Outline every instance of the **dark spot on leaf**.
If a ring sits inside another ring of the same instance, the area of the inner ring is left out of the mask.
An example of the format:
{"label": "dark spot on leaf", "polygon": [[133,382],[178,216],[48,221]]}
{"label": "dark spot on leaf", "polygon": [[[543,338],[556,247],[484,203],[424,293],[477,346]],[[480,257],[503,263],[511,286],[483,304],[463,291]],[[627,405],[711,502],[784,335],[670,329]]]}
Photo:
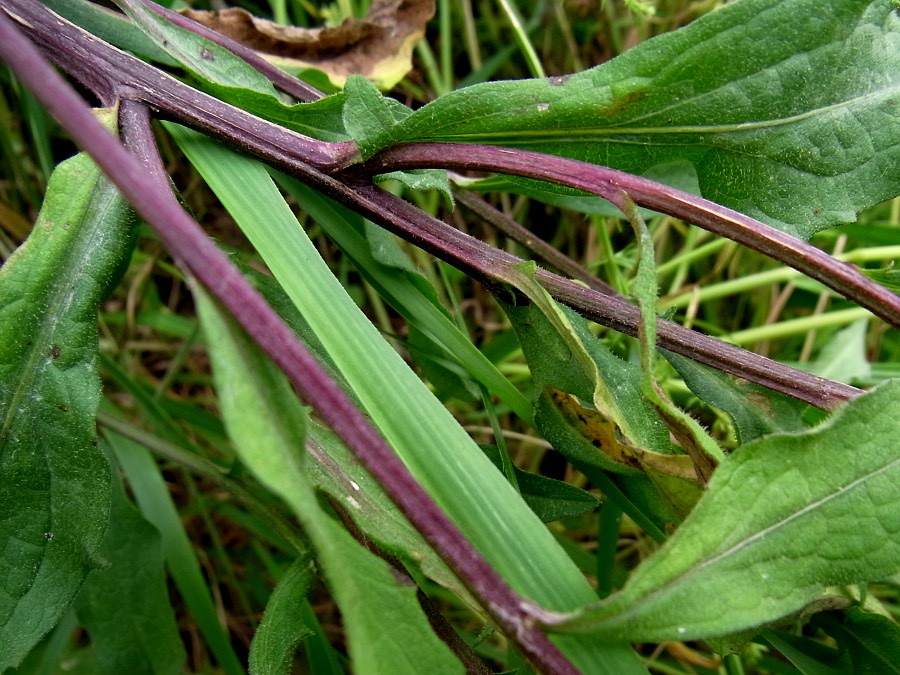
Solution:
{"label": "dark spot on leaf", "polygon": [[48,541],[52,541],[55,535],[51,532],[45,532],[43,535],[46,540]]}
{"label": "dark spot on leaf", "polygon": [[628,107],[644,98],[646,92],[639,90],[625,94],[614,100],[610,105],[598,110],[598,114],[605,116],[612,116],[621,112]]}
{"label": "dark spot on leaf", "polygon": [[69,407],[67,405],[63,404],[59,404],[55,407],[61,412],[67,412],[69,411]]}
{"label": "dark spot on leaf", "polygon": [[594,447],[599,448],[601,447],[601,444],[599,440],[595,439],[594,438],[591,442]]}
{"label": "dark spot on leaf", "polygon": [[203,60],[209,61],[214,60],[214,55],[210,49],[204,47],[201,51],[200,55]]}
{"label": "dark spot on leaf", "polygon": [[55,360],[59,357],[61,353],[61,348],[57,345],[51,345],[49,352],[50,357]]}
{"label": "dark spot on leaf", "polygon": [[815,216],[819,216],[821,214],[821,210],[819,209],[814,209],[813,213],[814,213]]}

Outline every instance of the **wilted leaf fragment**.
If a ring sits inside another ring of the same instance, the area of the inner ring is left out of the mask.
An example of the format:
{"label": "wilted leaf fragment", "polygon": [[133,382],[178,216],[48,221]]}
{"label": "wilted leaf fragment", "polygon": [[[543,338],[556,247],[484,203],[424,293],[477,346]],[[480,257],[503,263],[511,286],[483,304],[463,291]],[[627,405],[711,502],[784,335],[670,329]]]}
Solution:
{"label": "wilted leaf fragment", "polygon": [[621,592],[567,623],[566,629],[637,641],[683,640],[723,635],[774,621],[802,608],[830,585],[843,585],[877,579],[900,569],[900,450],[894,424],[900,413],[900,380],[893,380],[850,402],[820,426],[806,433],[773,435],[745,445],[719,466],[705,495],[667,544],[637,569]]}
{"label": "wilted leaf fragment", "polygon": [[900,126],[897,121],[900,98],[900,43],[896,40],[900,19],[892,0],[741,0],[710,13],[682,29],[648,40],[609,62],[570,77],[482,84],[451,93],[420,109],[399,127],[390,142],[455,141],[515,146],[580,159],[639,174],[658,164],[684,160],[694,165],[703,195],[803,238],[832,225],[853,220],[856,211],[900,194],[900,175],[891,169],[900,161]]}
{"label": "wilted leaf fragment", "polygon": [[374,81],[383,89],[391,89],[412,68],[411,57],[416,42],[423,37],[426,23],[434,14],[434,0],[374,0],[370,6],[368,17],[363,20],[348,18],[338,26],[313,29],[285,26],[254,17],[242,9],[232,8],[214,12],[183,10],[184,15],[237,41],[282,65],[293,69],[312,67],[324,72],[337,84],[342,85],[349,75],[359,74]]}
{"label": "wilted leaf fragment", "polygon": [[109,465],[97,447],[94,418],[101,386],[96,370],[98,305],[130,244],[130,212],[126,203],[86,155],[79,155],[61,164],[52,176],[43,208],[31,236],[0,270],[0,646],[0,670],[17,665],[42,636],[53,627],[74,598],[91,568],[108,523],[110,504]]}

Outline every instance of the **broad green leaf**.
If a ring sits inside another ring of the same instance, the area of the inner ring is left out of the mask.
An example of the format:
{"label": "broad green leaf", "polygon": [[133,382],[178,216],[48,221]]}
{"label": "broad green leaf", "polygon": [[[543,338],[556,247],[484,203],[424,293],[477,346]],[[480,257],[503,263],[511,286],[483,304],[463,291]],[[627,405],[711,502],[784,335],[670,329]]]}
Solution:
{"label": "broad green leaf", "polygon": [[118,477],[113,479],[113,494],[110,526],[98,554],[107,566],[93,571],[89,576],[75,603],[78,619],[90,636],[99,675],[118,675],[123,673],[167,675],[181,671],[187,659],[169,597],[160,534],[127,500]]}
{"label": "broad green leaf", "polygon": [[283,575],[268,601],[264,615],[251,644],[249,659],[249,672],[253,675],[289,675],[295,652],[298,646],[304,639],[313,635],[313,631],[305,625],[303,618],[304,604],[312,584],[314,571],[310,559],[298,559]]}
{"label": "broad green leaf", "polygon": [[841,615],[833,614],[823,615],[822,626],[848,650],[854,675],[883,675],[900,673],[900,626],[893,620],[882,615],[866,611],[858,607],[853,607]]}
{"label": "broad green leaf", "polygon": [[262,482],[290,505],[312,541],[324,569],[325,576],[341,610],[355,672],[383,674],[421,671],[431,673],[462,673],[462,665],[434,633],[417,600],[415,587],[403,583],[391,573],[388,565],[355,542],[348,533],[321,510],[303,469],[306,420],[306,412],[294,394],[287,379],[234,320],[195,284],[193,290],[207,337],[222,412],[229,432],[243,461]]}
{"label": "broad green leaf", "polygon": [[[246,234],[309,323],[381,432],[417,479],[513,588],[544,606],[556,609],[575,609],[596,596],[570,558],[463,429],[387,343],[351,300],[319,255],[261,166],[177,125],[167,125],[169,131]],[[624,643],[598,643],[594,638],[564,636],[556,643],[577,667],[587,672],[645,672],[633,651]]]}
{"label": "broad green leaf", "polygon": [[890,381],[851,401],[820,426],[805,433],[772,435],[743,446],[718,467],[704,497],[664,547],[638,567],[622,591],[570,621],[567,628],[612,638],[640,641],[687,640],[727,634],[762,625],[802,609],[829,585],[858,583],[883,577],[900,570],[900,515],[896,485],[900,477],[900,451],[893,426],[900,409],[900,380]]}
{"label": "broad green leaf", "polygon": [[[0,269],[0,646],[0,670],[17,664],[56,623],[74,598],[90,570],[97,566],[96,555],[107,527],[110,505],[110,476],[107,462],[97,447],[94,418],[101,390],[96,365],[98,344],[97,309],[119,264],[130,254],[133,220],[126,202],[86,155],[79,155],[61,164],[52,175],[45,201],[31,236]],[[106,111],[103,118],[114,127],[114,112]]]}
{"label": "broad green leaf", "polygon": [[798,431],[804,428],[802,416],[807,405],[797,400],[710,368],[672,352],[661,350],[666,359],[670,362],[692,392],[705,402],[727,413],[733,420],[738,440],[743,444],[762,436],[781,431]]}
{"label": "broad green leaf", "polygon": [[694,164],[703,195],[803,238],[823,228],[855,219],[856,211],[900,194],[900,177],[889,168],[900,162],[900,127],[896,123],[900,52],[896,37],[900,22],[892,0],[739,0],[706,15],[679,30],[646,41],[609,62],[579,74],[543,80],[489,83],[455,91],[416,111],[374,147],[396,142],[447,141],[497,144],[553,153],[640,174],[654,165],[681,160]]}
{"label": "broad green leaf", "polygon": [[117,0],[118,4],[155,44],[183,66],[208,93],[266,119],[308,136],[328,141],[343,141],[348,139],[341,121],[343,95],[328,97],[312,103],[290,104],[288,98],[278,92],[265,76],[230,51],[188,30],[175,25],[148,9],[138,0]]}

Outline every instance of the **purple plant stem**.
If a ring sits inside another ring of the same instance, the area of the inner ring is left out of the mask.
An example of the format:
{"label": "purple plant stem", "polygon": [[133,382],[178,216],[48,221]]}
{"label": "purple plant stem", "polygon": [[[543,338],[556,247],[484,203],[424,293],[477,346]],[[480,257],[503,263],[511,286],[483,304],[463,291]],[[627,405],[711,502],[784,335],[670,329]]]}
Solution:
{"label": "purple plant stem", "polygon": [[[347,163],[355,152],[355,144],[330,144],[303,137],[196,91],[86,33],[33,0],[5,0],[26,23],[22,28],[36,39],[48,57],[97,94],[108,106],[120,97],[146,102],[169,118],[221,140],[297,178],[489,285],[503,276],[503,270],[523,261],[453,229],[393,196],[371,187],[370,177],[348,173],[339,180],[317,169],[317,165],[329,170]],[[666,321],[659,321],[658,335],[660,346],[697,361],[799,399],[828,411],[862,392],[858,389],[807,374]],[[631,335],[637,335],[638,311],[630,304],[606,296],[540,269],[537,278],[555,297],[598,323]],[[352,146],[353,150],[332,151],[332,157],[320,148],[331,145]]]}
{"label": "purple plant stem", "polygon": [[488,223],[524,246],[546,262],[570,277],[586,283],[590,288],[607,295],[618,295],[609,285],[599,279],[573,260],[504,213],[493,207],[482,198],[471,191],[462,189],[452,189],[455,199]]}
{"label": "purple plant stem", "polygon": [[4,0],[2,5],[10,14],[23,18],[22,30],[34,37],[35,42],[48,58],[93,92],[105,106],[111,105],[120,97],[143,101],[156,111],[163,112],[166,117],[227,143],[247,153],[269,157],[275,162],[284,161],[296,163],[299,157],[304,164],[335,171],[358,160],[358,149],[354,142],[329,143],[306,136],[249,114],[238,108],[191,88],[163,72],[109,45],[60,17],[34,0]]}
{"label": "purple plant stem", "polygon": [[534,614],[541,611],[511,589],[420,486],[365,416],[358,410],[294,334],[235,267],[179,205],[171,192],[160,183],[165,179],[150,127],[146,106],[129,100],[121,101],[120,118],[127,143],[137,159],[95,119],[89,107],[18,30],[4,11],[0,11],[0,57],[67,131],[81,148],[85,149],[122,192],[142,218],[153,227],[167,247],[233,315],[282,370],[381,485],[399,509],[462,580],[504,632],[540,670],[555,673],[577,673],[572,665],[534,624]]}
{"label": "purple plant stem", "polygon": [[303,102],[310,102],[325,97],[322,92],[298,78],[294,77],[271,64],[251,49],[191,19],[149,0],[144,0],[144,4],[151,10],[176,25],[190,31],[215,43],[230,51],[244,60],[273,83],[278,89]]}
{"label": "purple plant stem", "polygon": [[[355,205],[349,205],[377,223],[465,271],[489,285],[507,278],[506,271],[524,262],[512,255],[489,246],[448,226],[406,202],[361,180],[357,185],[340,183],[336,186],[323,181],[314,186],[345,204],[355,199]],[[657,338],[659,346],[699,362],[801,400],[824,410],[832,410],[863,392],[857,388],[822,378],[790,367],[754,353],[701,334],[669,321],[659,320],[657,324]],[[638,308],[619,298],[603,294],[542,269],[536,271],[537,281],[555,298],[593,321],[628,335],[637,336],[641,320]]]}
{"label": "purple plant stem", "polygon": [[699,197],[641,177],[585,162],[524,150],[481,145],[450,143],[412,143],[389,148],[365,164],[373,174],[420,168],[443,168],[461,170],[493,171],[551,182],[600,195],[624,211],[626,194],[639,205],[680,218],[753,249],[796,269],[857,303],[896,328],[900,328],[900,297],[869,279],[851,265],[838,260],[817,248],[750,217]]}

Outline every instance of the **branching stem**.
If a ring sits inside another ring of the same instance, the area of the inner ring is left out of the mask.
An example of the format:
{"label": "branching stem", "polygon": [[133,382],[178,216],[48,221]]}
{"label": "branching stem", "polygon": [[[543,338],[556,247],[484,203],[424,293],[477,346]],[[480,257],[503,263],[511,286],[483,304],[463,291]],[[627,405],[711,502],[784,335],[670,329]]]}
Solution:
{"label": "branching stem", "polygon": [[137,212],[156,231],[166,246],[241,323],[375,478],[403,514],[454,571],[512,642],[543,672],[571,674],[577,671],[555,646],[534,624],[534,617],[541,610],[515,593],[455,526],[419,484],[369,421],[352,403],[297,337],[179,204],[169,189],[151,130],[149,112],[144,104],[124,99],[120,105],[120,126],[129,151],[95,119],[89,107],[43,58],[36,48],[22,35],[4,11],[0,10],[0,57],[121,190]]}

